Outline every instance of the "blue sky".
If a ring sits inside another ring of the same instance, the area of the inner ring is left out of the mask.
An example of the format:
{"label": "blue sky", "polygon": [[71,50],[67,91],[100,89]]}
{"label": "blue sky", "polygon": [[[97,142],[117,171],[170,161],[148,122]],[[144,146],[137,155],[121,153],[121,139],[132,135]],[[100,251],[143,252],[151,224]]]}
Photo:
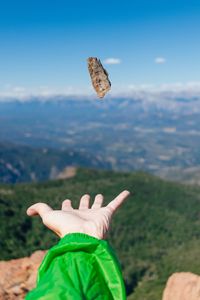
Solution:
{"label": "blue sky", "polygon": [[0,3],[0,92],[12,90],[18,92],[29,91],[66,91],[83,93],[91,88],[86,66],[86,60],[88,56],[97,56],[103,61],[112,58],[116,60],[107,60],[116,63],[106,65],[115,91],[132,86],[183,84],[200,81],[200,2],[193,0],[187,1],[167,0],[153,1],[149,0],[125,1],[61,1],[41,0],[11,1],[7,0]]}

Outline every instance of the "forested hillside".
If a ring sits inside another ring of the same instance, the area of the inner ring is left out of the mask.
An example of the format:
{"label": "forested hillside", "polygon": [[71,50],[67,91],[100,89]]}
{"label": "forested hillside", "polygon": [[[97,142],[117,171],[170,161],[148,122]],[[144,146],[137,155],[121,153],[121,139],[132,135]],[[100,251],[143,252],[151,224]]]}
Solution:
{"label": "forested hillside", "polygon": [[35,249],[46,249],[52,246],[58,239],[55,235],[44,227],[38,217],[30,218],[26,215],[26,209],[30,204],[40,201],[49,203],[54,208],[59,208],[62,202],[66,197],[72,199],[74,207],[77,207],[80,196],[84,193],[90,193],[93,197],[97,192],[105,195],[106,199],[105,204],[124,189],[130,190],[132,195],[114,217],[109,237],[110,241],[116,251],[122,265],[124,278],[126,283],[127,293],[131,300],[159,300],[166,281],[170,274],[176,271],[189,271],[200,274],[200,263],[199,259],[200,241],[199,233],[200,223],[200,189],[163,181],[153,176],[142,173],[115,173],[108,171],[100,171],[79,169],[75,177],[67,180],[59,180],[35,184],[0,185],[0,239],[1,259],[8,259],[30,255]]}

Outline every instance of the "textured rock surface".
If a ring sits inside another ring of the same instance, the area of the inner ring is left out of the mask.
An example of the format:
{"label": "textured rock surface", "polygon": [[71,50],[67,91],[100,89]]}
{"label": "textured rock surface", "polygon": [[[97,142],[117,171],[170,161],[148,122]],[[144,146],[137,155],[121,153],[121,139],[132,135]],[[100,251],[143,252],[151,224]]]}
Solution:
{"label": "textured rock surface", "polygon": [[67,167],[62,170],[62,172],[60,172],[57,176],[58,179],[65,179],[72,178],[76,175],[77,171],[77,168],[73,166],[69,167]]}
{"label": "textured rock surface", "polygon": [[96,91],[98,96],[101,98],[103,98],[108,91],[110,90],[111,86],[111,84],[109,80],[107,71],[104,69],[99,59],[95,57],[89,57],[87,61],[88,61],[88,68],[91,78],[93,86]]}
{"label": "textured rock surface", "polygon": [[29,257],[22,258],[18,259],[14,259],[9,261],[0,261],[0,300],[19,300],[23,299],[28,291],[33,289],[35,285],[36,281],[37,271],[38,268],[41,263],[46,251],[36,251]]}
{"label": "textured rock surface", "polygon": [[162,300],[200,300],[200,276],[188,272],[184,272],[182,273],[175,273],[168,279],[166,287],[164,291]]}

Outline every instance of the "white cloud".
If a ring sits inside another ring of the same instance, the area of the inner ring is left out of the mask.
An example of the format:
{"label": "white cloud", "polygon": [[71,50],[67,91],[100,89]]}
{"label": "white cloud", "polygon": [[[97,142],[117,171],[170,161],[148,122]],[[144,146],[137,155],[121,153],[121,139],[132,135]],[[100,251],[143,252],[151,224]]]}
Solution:
{"label": "white cloud", "polygon": [[13,87],[13,92],[20,93],[24,93],[26,91],[25,87],[20,86],[17,86]]}
{"label": "white cloud", "polygon": [[141,100],[145,102],[151,101],[161,103],[167,101],[173,100],[178,98],[189,99],[195,98],[200,100],[200,81],[198,82],[190,82],[182,83],[184,82],[169,83],[165,83],[157,85],[153,84],[140,84],[136,85],[134,84],[130,84],[126,86],[115,86],[115,88],[113,84],[110,94],[111,97],[118,98],[125,98]]}
{"label": "white cloud", "polygon": [[104,60],[104,64],[110,65],[121,64],[121,59],[117,58],[108,58]]}
{"label": "white cloud", "polygon": [[70,86],[66,86],[62,88],[58,88],[45,86],[41,86],[33,88],[24,87],[20,86],[5,85],[4,88],[0,89],[0,102],[9,101],[13,101],[11,100],[16,99],[22,101],[27,101],[32,99],[33,98],[37,98],[41,100],[45,100],[57,98],[61,98],[70,97],[80,99],[89,98],[93,96],[94,95],[94,91],[87,88],[74,87]]}
{"label": "white cloud", "polygon": [[[125,98],[141,100],[145,102],[153,101],[158,103],[169,102],[173,103],[174,99],[180,98],[186,99],[190,99],[195,98],[200,100],[200,81],[198,82],[188,82],[167,83],[158,85],[150,84],[137,84],[117,85],[113,84],[111,92],[109,93],[109,97],[116,98]],[[45,86],[41,86],[37,88],[33,89],[27,87],[25,88],[17,86],[15,86],[8,88],[0,89],[0,101],[8,101],[13,99],[17,99],[23,101],[31,100],[33,97],[42,100],[57,99],[55,98],[65,99],[70,98],[83,100],[86,99],[94,99],[95,93],[93,89],[86,88],[67,86],[63,88],[56,88]]]}
{"label": "white cloud", "polygon": [[162,64],[166,63],[166,58],[162,57],[156,57],[154,60],[155,63],[158,64]]}

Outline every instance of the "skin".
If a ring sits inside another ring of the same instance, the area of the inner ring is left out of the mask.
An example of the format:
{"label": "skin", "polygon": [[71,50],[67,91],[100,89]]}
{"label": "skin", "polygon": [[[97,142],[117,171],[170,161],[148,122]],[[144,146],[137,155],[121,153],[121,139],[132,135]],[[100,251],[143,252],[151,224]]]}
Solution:
{"label": "skin", "polygon": [[72,207],[71,200],[67,199],[62,202],[62,206],[61,210],[54,210],[48,205],[44,203],[38,203],[34,204],[27,209],[27,216],[35,216],[39,215],[43,221],[44,225],[54,232],[61,238],[65,236],[66,234],[78,232],[90,235],[98,239],[105,239],[110,225],[113,214],[115,213],[125,200],[130,194],[130,192],[126,190],[122,192],[113,200],[106,206],[103,206],[103,202],[104,198],[102,194],[97,194],[92,205],[90,209],[90,195],[86,194],[81,197],[78,210]]}

